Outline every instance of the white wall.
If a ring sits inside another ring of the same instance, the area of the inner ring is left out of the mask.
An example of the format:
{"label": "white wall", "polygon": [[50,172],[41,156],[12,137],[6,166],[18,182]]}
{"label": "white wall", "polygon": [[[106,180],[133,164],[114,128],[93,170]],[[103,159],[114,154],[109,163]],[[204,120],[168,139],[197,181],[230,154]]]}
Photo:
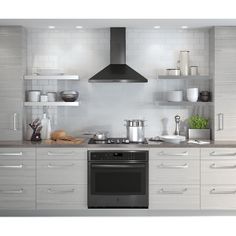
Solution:
{"label": "white wall", "polygon": [[[40,67],[63,68],[66,73],[79,74],[81,81],[77,82],[59,82],[55,85],[55,90],[71,89],[77,89],[80,93],[81,106],[76,108],[63,108],[53,109],[50,111],[54,122],[54,128],[63,128],[77,135],[85,131],[107,130],[114,136],[125,136],[124,119],[137,118],[143,118],[147,120],[146,135],[151,136],[159,135],[166,129],[171,134],[174,130],[174,115],[179,114],[184,121],[193,112],[201,112],[208,116],[208,109],[192,109],[177,107],[159,107],[153,102],[158,99],[165,100],[165,91],[175,89],[183,89],[188,87],[197,86],[201,89],[209,89],[209,84],[205,82],[190,82],[186,83],[179,81],[163,81],[157,80],[157,74],[164,74],[166,68],[174,68],[178,59],[179,50],[190,50],[191,65],[198,65],[200,74],[208,74],[209,60],[209,33],[207,29],[191,30],[161,30],[139,29],[127,29],[127,64],[135,69],[150,81],[146,84],[92,84],[88,83],[88,79],[94,74],[109,64],[109,29],[79,30],[45,30],[33,29],[28,31],[28,73],[31,73],[33,67]],[[28,85],[28,89],[33,88],[40,88],[46,90],[48,86],[53,86],[48,82],[43,82],[47,84],[40,84]],[[33,117],[40,116],[43,109],[33,109]],[[47,90],[53,90],[51,87]]]}

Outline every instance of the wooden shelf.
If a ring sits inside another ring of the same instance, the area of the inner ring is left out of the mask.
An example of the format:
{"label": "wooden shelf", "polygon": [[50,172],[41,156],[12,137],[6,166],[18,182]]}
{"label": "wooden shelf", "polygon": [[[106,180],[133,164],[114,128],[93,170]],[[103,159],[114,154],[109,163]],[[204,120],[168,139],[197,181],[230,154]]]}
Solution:
{"label": "wooden shelf", "polygon": [[213,105],[213,102],[188,102],[189,101],[176,102],[160,101],[156,101],[156,103],[155,101],[156,105],[163,106],[206,106]]}
{"label": "wooden shelf", "polygon": [[78,101],[72,102],[65,102],[61,101],[59,102],[24,102],[24,106],[30,107],[32,106],[33,108],[33,106],[37,107],[48,106],[57,106],[55,107],[64,106],[68,106],[72,107],[79,106],[79,102]]}
{"label": "wooden shelf", "polygon": [[79,80],[79,76],[77,75],[25,75],[24,78],[24,80]]}
{"label": "wooden shelf", "polygon": [[160,75],[159,74],[158,79],[165,80],[173,80],[171,79],[175,80],[177,79],[190,80],[209,80],[211,79],[210,76],[206,75],[189,76],[178,76],[164,75]]}

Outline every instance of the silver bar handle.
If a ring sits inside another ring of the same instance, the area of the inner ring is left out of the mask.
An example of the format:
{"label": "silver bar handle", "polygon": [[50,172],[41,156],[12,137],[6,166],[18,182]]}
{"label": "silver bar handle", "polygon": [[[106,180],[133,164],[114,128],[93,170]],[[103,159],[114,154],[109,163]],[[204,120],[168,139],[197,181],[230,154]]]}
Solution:
{"label": "silver bar handle", "polygon": [[145,164],[92,164],[91,167],[94,168],[144,168],[145,166]]}
{"label": "silver bar handle", "polygon": [[10,190],[0,190],[0,194],[20,194],[24,192],[24,191],[23,187],[22,189]]}
{"label": "silver bar handle", "polygon": [[218,113],[218,130],[220,131],[224,130],[224,114],[222,113]]}
{"label": "silver bar handle", "polygon": [[53,194],[58,194],[71,193],[75,192],[75,189],[63,190],[56,190],[49,188],[47,191],[48,193]]}
{"label": "silver bar handle", "polygon": [[182,165],[168,165],[161,163],[159,166],[159,168],[170,169],[183,169],[188,168],[188,164],[186,163]]}
{"label": "silver bar handle", "polygon": [[210,165],[210,168],[215,169],[236,169],[236,165],[226,166],[218,166],[214,163]]}
{"label": "silver bar handle", "polygon": [[166,153],[162,151],[162,152],[159,153],[159,155],[166,156],[187,156],[190,154],[186,151],[181,153]]}
{"label": "silver bar handle", "polygon": [[236,156],[236,153],[217,153],[214,151],[210,153],[210,156]]}
{"label": "silver bar handle", "polygon": [[218,191],[215,189],[211,189],[210,192],[210,194],[236,194],[236,190],[222,191]]}
{"label": "silver bar handle", "polygon": [[72,152],[61,153],[59,152],[48,152],[47,155],[50,156],[60,156],[69,155],[73,155],[76,153]]}
{"label": "silver bar handle", "polygon": [[23,152],[19,152],[15,153],[0,153],[0,156],[22,156],[23,154]]}
{"label": "silver bar handle", "polygon": [[0,165],[0,168],[7,168],[18,169],[23,168],[23,164],[19,165]]}
{"label": "silver bar handle", "polygon": [[72,167],[76,164],[73,163],[72,164],[66,165],[60,165],[48,164],[48,166],[46,167],[51,168],[65,168]]}
{"label": "silver bar handle", "polygon": [[172,194],[184,194],[187,190],[187,188],[186,188],[179,190],[166,190],[162,188],[163,189],[160,189],[159,193],[162,194],[169,194],[167,195]]}
{"label": "silver bar handle", "polygon": [[13,130],[16,131],[17,131],[17,113],[14,113],[13,116]]}

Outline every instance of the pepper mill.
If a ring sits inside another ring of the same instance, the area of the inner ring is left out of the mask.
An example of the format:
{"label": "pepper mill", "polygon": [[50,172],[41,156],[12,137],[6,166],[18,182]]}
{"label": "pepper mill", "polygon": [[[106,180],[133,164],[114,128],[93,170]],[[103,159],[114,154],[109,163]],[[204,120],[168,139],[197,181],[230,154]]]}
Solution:
{"label": "pepper mill", "polygon": [[175,117],[175,124],[176,122],[175,130],[174,134],[176,135],[180,135],[180,131],[179,127],[180,123],[180,117],[181,116],[177,115]]}

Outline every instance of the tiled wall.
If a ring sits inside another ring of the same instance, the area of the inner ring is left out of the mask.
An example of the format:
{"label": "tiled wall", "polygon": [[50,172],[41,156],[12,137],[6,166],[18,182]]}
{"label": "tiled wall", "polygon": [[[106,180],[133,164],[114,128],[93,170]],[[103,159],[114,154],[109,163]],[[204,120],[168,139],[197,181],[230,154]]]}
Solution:
{"label": "tiled wall", "polygon": [[[127,46],[127,64],[135,69],[150,81],[146,84],[89,84],[88,79],[94,74],[109,64],[109,29],[67,30],[48,30],[30,29],[28,33],[28,73],[30,74],[34,68],[56,68],[63,69],[65,73],[72,74],[78,74],[82,80],[75,82],[59,82],[53,86],[56,90],[73,89],[80,91],[81,107],[61,108],[49,110],[49,114],[53,119],[54,128],[63,128],[76,135],[80,134],[86,131],[108,130],[114,136],[125,136],[124,119],[137,118],[143,118],[147,120],[146,135],[151,136],[159,135],[164,132],[172,133],[174,130],[174,115],[179,114],[183,120],[193,113],[199,112],[208,116],[208,109],[203,110],[199,108],[192,109],[177,107],[159,107],[155,104],[155,100],[165,100],[165,95],[167,90],[179,89],[185,89],[188,87],[197,86],[201,89],[209,89],[209,84],[203,81],[189,82],[185,83],[182,81],[161,81],[157,79],[159,74],[164,74],[166,68],[171,68],[176,67],[178,56],[180,50],[190,50],[191,65],[198,65],[200,74],[208,74],[209,60],[209,33],[207,29],[191,30],[161,30],[139,29],[127,29],[126,42]],[[53,90],[49,81],[48,84],[38,84],[28,85],[30,88],[38,88],[38,86],[46,91]],[[38,116],[42,113],[42,109],[33,109],[33,117]]]}

